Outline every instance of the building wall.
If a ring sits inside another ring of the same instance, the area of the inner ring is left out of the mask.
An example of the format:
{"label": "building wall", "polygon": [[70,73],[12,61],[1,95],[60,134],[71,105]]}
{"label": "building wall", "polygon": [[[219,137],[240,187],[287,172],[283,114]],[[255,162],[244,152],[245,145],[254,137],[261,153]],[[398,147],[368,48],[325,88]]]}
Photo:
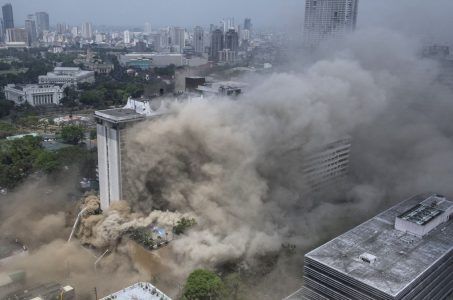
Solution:
{"label": "building wall", "polygon": [[22,88],[22,90],[16,88],[12,83],[4,88],[6,100],[14,101],[17,105],[21,105],[27,102],[32,106],[46,105],[53,104],[59,105],[61,100],[63,97],[64,87],[54,86],[47,86],[29,85]]}

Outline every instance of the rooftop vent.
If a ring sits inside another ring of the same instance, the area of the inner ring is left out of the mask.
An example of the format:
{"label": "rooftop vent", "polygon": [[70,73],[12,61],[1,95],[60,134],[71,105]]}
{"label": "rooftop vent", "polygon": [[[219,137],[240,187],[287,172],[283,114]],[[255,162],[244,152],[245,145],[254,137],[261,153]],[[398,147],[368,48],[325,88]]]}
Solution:
{"label": "rooftop vent", "polygon": [[359,256],[359,257],[361,260],[362,261],[369,264],[374,264],[377,258],[377,257],[371,254],[367,253],[364,253]]}

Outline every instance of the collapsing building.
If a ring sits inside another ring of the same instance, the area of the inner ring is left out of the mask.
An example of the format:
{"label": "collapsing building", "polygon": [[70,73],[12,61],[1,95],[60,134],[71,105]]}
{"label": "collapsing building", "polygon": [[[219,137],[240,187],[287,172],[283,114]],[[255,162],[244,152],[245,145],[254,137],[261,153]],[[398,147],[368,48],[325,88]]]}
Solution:
{"label": "collapsing building", "polygon": [[167,109],[164,104],[161,105],[155,109],[152,106],[151,100],[137,100],[129,98],[125,108],[109,109],[95,112],[95,116],[97,123],[98,166],[99,178],[99,185],[101,204],[101,209],[106,209],[114,202],[126,199],[125,192],[127,189],[127,184],[122,175],[126,171],[127,167],[122,159],[126,154],[127,148],[124,141],[127,128],[136,123],[144,120],[147,118],[154,118],[167,114]]}
{"label": "collapsing building", "polygon": [[453,291],[453,203],[440,195],[431,194],[415,196],[393,207],[305,255],[304,280],[304,288],[285,299],[289,300],[302,299],[342,299],[389,300],[446,299]]}

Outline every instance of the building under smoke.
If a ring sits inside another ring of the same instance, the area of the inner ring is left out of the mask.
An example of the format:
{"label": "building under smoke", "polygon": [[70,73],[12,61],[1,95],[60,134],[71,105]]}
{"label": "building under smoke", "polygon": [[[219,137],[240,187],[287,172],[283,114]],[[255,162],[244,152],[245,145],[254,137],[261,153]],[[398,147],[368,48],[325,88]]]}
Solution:
{"label": "building under smoke", "polygon": [[304,46],[310,49],[316,48],[321,42],[331,38],[339,38],[354,30],[356,26],[358,10],[358,0],[306,0],[304,27]]}
{"label": "building under smoke", "polygon": [[139,300],[171,300],[171,298],[166,295],[158,289],[151,284],[146,282],[140,282],[100,299],[101,300],[108,300],[112,299],[119,300],[128,300],[132,299]]}
{"label": "building under smoke", "polygon": [[453,202],[446,200],[442,195],[430,194],[415,196],[389,209],[305,255],[304,280],[304,288],[287,298],[288,299],[404,299],[444,299],[453,292]]}
{"label": "building under smoke", "polygon": [[122,159],[126,154],[127,148],[124,141],[126,133],[126,129],[132,125],[147,118],[157,117],[167,113],[166,108],[162,105],[156,108],[152,107],[151,100],[137,100],[129,98],[125,108],[103,110],[94,112],[97,123],[98,164],[101,206],[102,209],[106,209],[114,202],[126,199],[125,192],[127,189],[127,181],[123,180],[123,175],[127,168],[127,166]]}

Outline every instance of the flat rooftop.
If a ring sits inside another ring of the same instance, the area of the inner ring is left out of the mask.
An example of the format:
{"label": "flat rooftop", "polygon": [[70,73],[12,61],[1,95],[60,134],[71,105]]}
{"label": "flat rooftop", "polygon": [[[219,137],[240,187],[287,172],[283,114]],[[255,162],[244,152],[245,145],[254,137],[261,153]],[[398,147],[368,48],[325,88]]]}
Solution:
{"label": "flat rooftop", "polygon": [[101,299],[102,300],[114,299],[117,300],[132,300],[130,299],[139,300],[172,300],[162,292],[152,285],[152,284],[144,282],[140,282],[133,285]]}
{"label": "flat rooftop", "polygon": [[421,204],[417,204],[417,205],[400,215],[397,217],[404,220],[420,225],[424,225],[428,223],[437,217],[438,215],[442,214],[443,211],[431,206],[426,206]]}
{"label": "flat rooftop", "polygon": [[0,237],[0,260],[12,256],[22,253],[26,251],[26,249],[22,243],[21,242],[11,238],[4,238]]}
{"label": "flat rooftop", "polygon": [[110,109],[99,111],[95,111],[95,116],[108,121],[112,121],[116,123],[128,122],[132,121],[141,120],[145,118],[145,116],[136,112],[134,109],[116,108],[114,109]]}
{"label": "flat rooftop", "polygon": [[[419,209],[420,203],[429,198],[433,194],[426,194],[413,197],[393,207],[314,250],[308,253],[306,257],[352,278],[367,285],[371,286],[394,297],[398,295],[414,280],[419,277],[440,259],[452,255],[453,251],[453,223],[451,219],[445,223],[441,224],[422,238],[394,229],[395,218],[399,216],[415,217],[420,214],[433,214],[437,213],[427,208]],[[359,258],[365,254],[377,258],[371,264]],[[451,201],[443,201],[441,206],[445,207],[453,205]]]}

